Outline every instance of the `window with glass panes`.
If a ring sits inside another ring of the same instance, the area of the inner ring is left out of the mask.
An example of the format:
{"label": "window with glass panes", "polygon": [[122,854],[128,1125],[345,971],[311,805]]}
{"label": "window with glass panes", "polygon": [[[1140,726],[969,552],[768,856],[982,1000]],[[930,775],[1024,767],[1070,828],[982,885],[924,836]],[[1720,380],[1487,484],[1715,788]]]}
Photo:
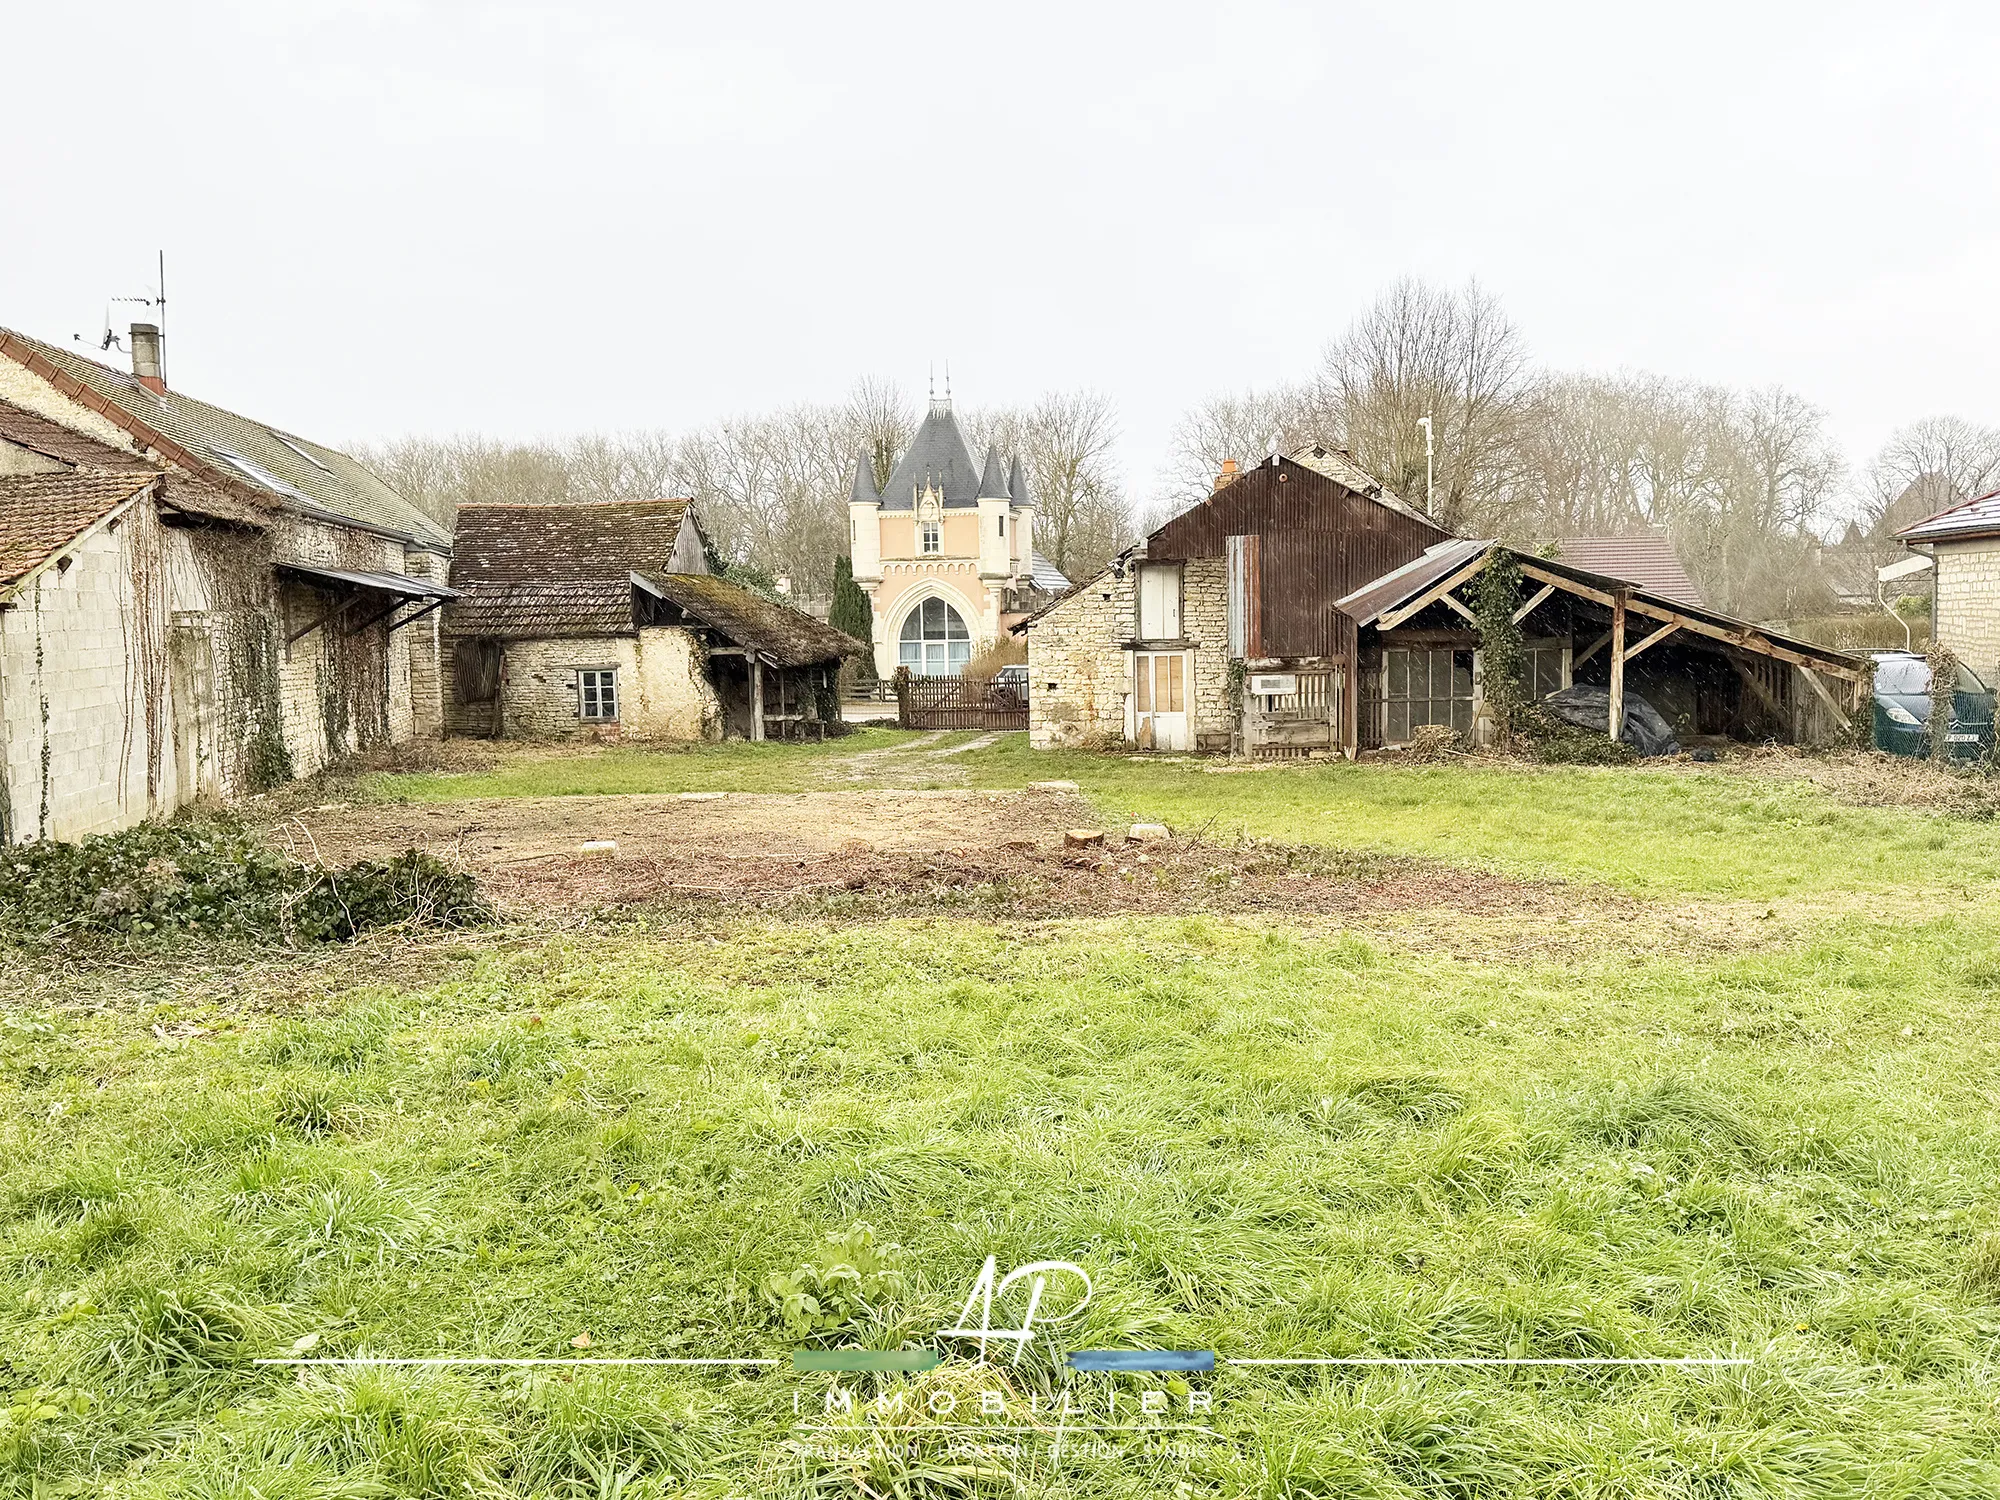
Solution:
{"label": "window with glass panes", "polygon": [[898,663],[918,675],[958,675],[971,658],[971,640],[961,615],[942,599],[934,597],[924,600],[906,616],[900,633]]}
{"label": "window with glass panes", "polygon": [[1524,676],[1530,702],[1539,702],[1564,687],[1564,659],[1567,653],[1565,648],[1559,645],[1547,646],[1529,646],[1525,653]]}
{"label": "window with glass panes", "polygon": [[1383,736],[1386,743],[1408,742],[1416,728],[1428,724],[1447,725],[1461,733],[1470,731],[1473,721],[1473,652],[1469,649],[1435,648],[1385,648],[1383,655]]}
{"label": "window with glass panes", "polygon": [[925,554],[938,554],[941,550],[941,529],[939,523],[926,521],[920,524],[920,542],[921,552]]}
{"label": "window with glass panes", "polygon": [[578,672],[579,717],[588,721],[616,720],[618,716],[617,674],[615,669],[585,669]]}

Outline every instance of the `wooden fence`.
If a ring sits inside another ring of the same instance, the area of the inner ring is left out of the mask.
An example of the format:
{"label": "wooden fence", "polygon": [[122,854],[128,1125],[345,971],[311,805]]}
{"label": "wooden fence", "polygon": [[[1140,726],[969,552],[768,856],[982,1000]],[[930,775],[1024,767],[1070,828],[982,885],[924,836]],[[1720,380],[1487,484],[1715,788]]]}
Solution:
{"label": "wooden fence", "polygon": [[1025,730],[1028,725],[1028,705],[1022,689],[994,679],[959,676],[919,676],[899,672],[892,683],[898,704],[898,727],[929,730]]}

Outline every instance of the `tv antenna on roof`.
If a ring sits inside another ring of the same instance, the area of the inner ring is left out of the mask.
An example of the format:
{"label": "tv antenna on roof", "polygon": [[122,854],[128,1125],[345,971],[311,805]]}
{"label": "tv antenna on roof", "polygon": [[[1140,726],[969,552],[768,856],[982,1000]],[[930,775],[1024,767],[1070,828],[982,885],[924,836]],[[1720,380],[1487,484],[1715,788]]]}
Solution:
{"label": "tv antenna on roof", "polygon": [[[154,297],[122,296],[109,298],[105,308],[102,331],[97,343],[99,350],[109,350],[115,347],[123,351],[126,347],[112,323],[112,307],[123,304],[156,308],[158,327],[163,348],[165,340],[165,314],[166,300],[164,274],[164,250],[158,253],[158,281]],[[87,342],[83,334],[74,334],[73,341],[81,343]]]}

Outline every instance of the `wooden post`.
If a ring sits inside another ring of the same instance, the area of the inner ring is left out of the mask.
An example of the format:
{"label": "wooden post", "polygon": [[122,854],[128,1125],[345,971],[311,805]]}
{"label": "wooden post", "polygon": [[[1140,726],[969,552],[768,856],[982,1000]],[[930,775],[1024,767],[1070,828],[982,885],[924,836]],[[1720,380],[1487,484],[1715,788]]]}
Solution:
{"label": "wooden post", "polygon": [[1608,710],[1608,734],[1616,741],[1624,729],[1625,707],[1624,680],[1626,624],[1626,595],[1621,591],[1614,596],[1612,611],[1612,629],[1610,647],[1609,703]]}
{"label": "wooden post", "polygon": [[760,656],[753,648],[749,653],[752,719],[750,739],[754,742],[762,742],[765,738],[764,713],[764,683]]}

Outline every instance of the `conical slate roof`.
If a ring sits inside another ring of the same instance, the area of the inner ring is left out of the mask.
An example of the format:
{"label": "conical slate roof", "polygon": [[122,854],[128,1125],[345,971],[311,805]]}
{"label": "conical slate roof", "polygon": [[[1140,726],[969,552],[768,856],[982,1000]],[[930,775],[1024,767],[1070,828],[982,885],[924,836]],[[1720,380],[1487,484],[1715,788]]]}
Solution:
{"label": "conical slate roof", "polygon": [[875,487],[872,461],[870,455],[864,454],[858,458],[852,484],[850,498],[851,503],[873,504],[878,502],[880,497]]}
{"label": "conical slate roof", "polygon": [[935,402],[882,492],[883,511],[912,511],[918,490],[927,486],[941,489],[946,507],[975,508],[981,479],[948,403]]}
{"label": "conical slate roof", "polygon": [[1018,455],[1013,458],[1008,479],[1008,492],[1017,506],[1032,506],[1021,460]]}
{"label": "conical slate roof", "polygon": [[1011,499],[1007,486],[1001,458],[998,448],[993,446],[989,451],[977,498],[986,499],[992,498]]}

